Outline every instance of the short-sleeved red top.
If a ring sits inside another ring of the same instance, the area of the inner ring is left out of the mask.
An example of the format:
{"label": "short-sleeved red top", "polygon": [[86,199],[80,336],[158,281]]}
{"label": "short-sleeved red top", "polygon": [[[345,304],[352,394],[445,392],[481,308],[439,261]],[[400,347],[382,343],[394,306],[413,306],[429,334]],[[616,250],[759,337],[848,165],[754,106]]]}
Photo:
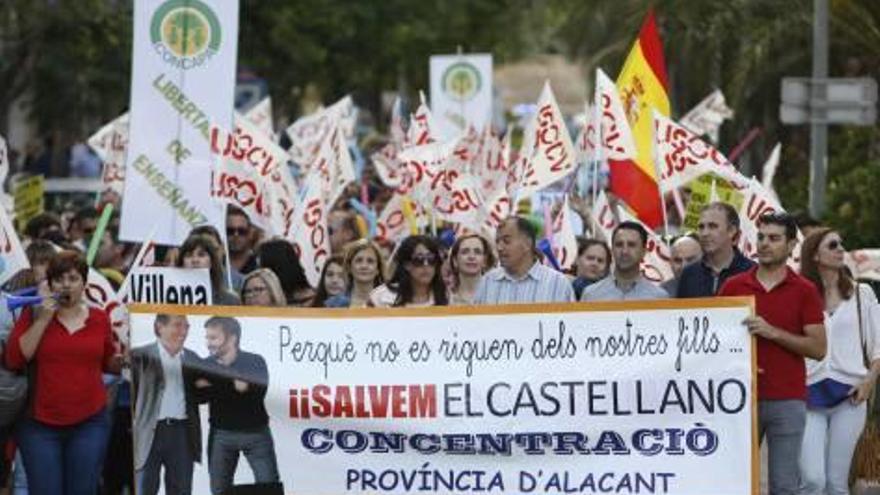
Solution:
{"label": "short-sleeved red top", "polygon": [[[101,376],[115,353],[109,319],[105,312],[99,309],[90,308],[84,327],[71,334],[54,316],[47,327],[32,359],[36,365],[35,376],[35,390],[31,390],[33,403],[33,418],[44,423],[57,426],[64,426],[76,424],[95,414],[106,406],[106,392]],[[7,366],[13,370],[24,370],[28,363],[21,352],[20,339],[32,322],[32,312],[27,308],[17,321],[7,343],[5,356]]]}
{"label": "short-sleeved red top", "polygon": [[[785,279],[767,292],[756,277],[757,266],[748,271],[728,279],[719,292],[718,296],[740,296],[755,295],[756,313],[767,321],[772,326],[796,335],[804,335],[804,326],[824,323],[823,303],[816,287],[811,281],[799,275],[788,267]],[[806,400],[806,374],[804,357],[788,350],[766,339],[757,338],[757,354],[758,368],[763,371],[758,376],[758,398],[762,400]]]}

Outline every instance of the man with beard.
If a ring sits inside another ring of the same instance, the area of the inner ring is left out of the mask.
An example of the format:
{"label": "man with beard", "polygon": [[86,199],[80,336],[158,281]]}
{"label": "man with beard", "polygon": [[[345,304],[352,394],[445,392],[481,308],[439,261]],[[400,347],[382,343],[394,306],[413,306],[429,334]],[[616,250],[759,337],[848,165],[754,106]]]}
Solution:
{"label": "man with beard", "polygon": [[626,221],[619,224],[612,233],[611,247],[614,264],[614,270],[611,275],[585,289],[581,297],[581,301],[637,300],[665,298],[669,295],[662,289],[649,281],[641,274],[640,266],[646,253],[648,234],[644,227],[636,222]]}
{"label": "man with beard", "polygon": [[212,494],[219,495],[225,493],[232,486],[240,454],[244,454],[252,470],[255,483],[262,484],[279,482],[279,476],[273,440],[269,426],[269,417],[264,404],[268,383],[268,370],[264,359],[259,355],[240,350],[241,326],[235,318],[215,316],[206,320],[206,345],[210,354],[207,360],[216,365],[208,381],[210,385],[202,390],[208,400],[210,412],[209,422],[210,426],[208,454],[209,471]]}
{"label": "man with beard", "polygon": [[797,229],[794,219],[786,213],[770,213],[759,217],[757,241],[759,265],[745,272],[730,278],[719,291],[720,296],[754,296],[756,315],[745,319],[743,323],[751,334],[757,337],[758,392],[758,425],[760,438],[768,437],[768,453],[769,493],[773,495],[792,495],[799,492],[799,460],[806,419],[806,373],[804,357],[822,361],[826,351],[826,341],[824,325],[823,302],[814,284],[791,269],[786,264],[797,242]]}

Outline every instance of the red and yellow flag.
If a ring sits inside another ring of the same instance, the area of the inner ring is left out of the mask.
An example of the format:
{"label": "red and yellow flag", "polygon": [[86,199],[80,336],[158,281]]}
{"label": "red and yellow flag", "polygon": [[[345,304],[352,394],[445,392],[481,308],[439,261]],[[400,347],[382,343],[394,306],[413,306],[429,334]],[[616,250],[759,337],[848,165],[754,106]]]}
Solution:
{"label": "red and yellow flag", "polygon": [[634,160],[615,161],[609,160],[611,176],[611,190],[636,212],[637,218],[653,229],[663,223],[663,215],[656,171],[652,156],[653,128],[652,108],[669,117],[670,109],[665,61],[653,10],[651,10],[646,17],[639,34],[623,66],[616,83],[634,138],[638,154]]}

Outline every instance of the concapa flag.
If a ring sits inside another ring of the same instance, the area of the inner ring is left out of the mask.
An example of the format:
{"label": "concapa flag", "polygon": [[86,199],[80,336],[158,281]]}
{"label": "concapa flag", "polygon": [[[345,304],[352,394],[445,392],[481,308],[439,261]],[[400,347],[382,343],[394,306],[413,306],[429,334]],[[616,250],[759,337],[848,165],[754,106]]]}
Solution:
{"label": "concapa flag", "polygon": [[642,222],[652,228],[659,226],[663,220],[662,209],[655,168],[652,156],[653,128],[652,108],[665,116],[669,116],[670,110],[665,62],[653,10],[650,10],[644,22],[637,40],[631,50],[618,77],[617,85],[629,123],[635,139],[637,154],[634,160],[609,160],[611,190],[631,208]]}

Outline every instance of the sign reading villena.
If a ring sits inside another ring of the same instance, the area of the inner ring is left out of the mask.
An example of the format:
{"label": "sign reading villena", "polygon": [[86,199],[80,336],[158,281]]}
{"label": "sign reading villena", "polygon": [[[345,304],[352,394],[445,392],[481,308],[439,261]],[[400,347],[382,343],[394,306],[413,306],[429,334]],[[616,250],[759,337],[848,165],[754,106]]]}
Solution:
{"label": "sign reading villena", "polygon": [[[337,310],[134,306],[132,313],[132,348],[156,344],[154,329],[166,324],[189,329],[182,346],[208,362],[232,362],[218,332],[225,328],[239,329],[240,339],[232,338],[237,358],[260,364],[252,374],[236,366],[228,371],[238,390],[261,390],[253,407],[266,409],[264,440],[274,447],[256,462],[277,464],[277,473],[240,462],[234,476],[237,482],[281,482],[288,492],[324,494],[357,493],[493,493],[757,495],[755,385],[752,340],[740,323],[751,311],[751,298],[617,303],[451,308]],[[208,492],[212,475],[203,464],[195,465],[194,492]],[[147,451],[150,430],[135,428],[135,450]],[[190,377],[197,381],[202,365],[193,358]]]}
{"label": "sign reading villena", "polygon": [[127,300],[131,302],[157,304],[206,305],[212,305],[212,288],[209,269],[195,269],[155,267],[134,268],[131,278]]}

